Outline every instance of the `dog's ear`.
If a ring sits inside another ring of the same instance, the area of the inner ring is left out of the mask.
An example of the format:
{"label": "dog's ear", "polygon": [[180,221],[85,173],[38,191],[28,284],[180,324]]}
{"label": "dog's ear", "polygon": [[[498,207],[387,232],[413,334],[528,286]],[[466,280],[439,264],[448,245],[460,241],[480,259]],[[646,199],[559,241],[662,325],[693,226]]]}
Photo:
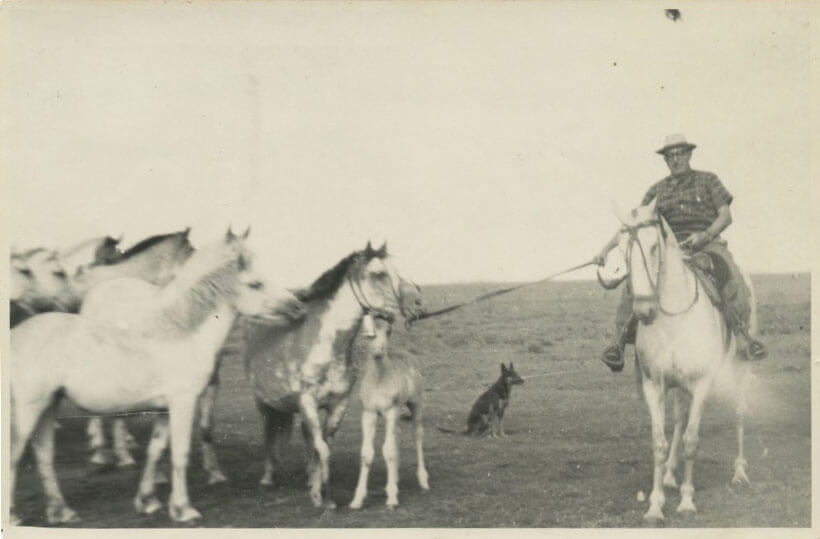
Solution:
{"label": "dog's ear", "polygon": [[502,373],[506,373],[507,372],[507,368],[503,362],[499,365],[501,366],[501,371]]}
{"label": "dog's ear", "polygon": [[513,363],[511,361],[509,365],[509,370],[512,371],[514,371]]}

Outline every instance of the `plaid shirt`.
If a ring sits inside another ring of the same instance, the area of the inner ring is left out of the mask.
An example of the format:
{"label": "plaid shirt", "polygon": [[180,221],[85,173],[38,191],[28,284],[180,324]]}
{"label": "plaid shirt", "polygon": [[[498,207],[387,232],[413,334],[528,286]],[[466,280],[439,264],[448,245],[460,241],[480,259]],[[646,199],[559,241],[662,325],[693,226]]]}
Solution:
{"label": "plaid shirt", "polygon": [[704,231],[717,219],[719,207],[731,204],[733,198],[715,174],[691,170],[683,174],[675,176],[669,176],[653,185],[645,195],[641,205],[645,205],[657,198],[657,211],[669,224],[679,241],[696,232]]}

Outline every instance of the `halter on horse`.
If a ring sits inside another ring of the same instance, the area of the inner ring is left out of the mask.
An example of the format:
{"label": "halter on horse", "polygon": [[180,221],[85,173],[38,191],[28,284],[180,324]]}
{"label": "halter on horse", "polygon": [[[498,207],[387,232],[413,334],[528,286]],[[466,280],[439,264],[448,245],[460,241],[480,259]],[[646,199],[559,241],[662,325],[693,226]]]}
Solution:
{"label": "halter on horse", "polygon": [[[418,287],[400,276],[384,246],[374,251],[369,243],[365,249],[350,254],[316,280],[310,287],[296,294],[307,306],[307,315],[301,324],[287,329],[248,328],[244,344],[246,369],[256,397],[257,405],[264,418],[266,450],[265,470],[260,484],[272,486],[278,435],[289,433],[294,413],[301,413],[303,434],[309,448],[308,475],[312,502],[319,507],[323,502],[322,490],[329,482],[330,441],[343,418],[358,368],[352,361],[351,345],[362,324],[372,323],[370,316],[385,313],[396,316],[401,312],[407,319],[420,311],[420,295]],[[321,408],[327,412],[325,418],[319,418]]]}
{"label": "halter on horse", "polygon": [[[746,406],[745,394],[749,368],[742,369],[739,375],[735,339],[720,313],[705,294],[701,294],[697,276],[684,262],[684,257],[669,226],[662,217],[656,215],[654,200],[650,205],[637,208],[628,215],[617,215],[623,224],[622,236],[634,299],[633,310],[639,321],[636,338],[636,375],[650,414],[653,441],[654,475],[649,509],[643,518],[653,521],[663,519],[664,487],[676,487],[675,471],[682,447],[685,466],[678,512],[694,512],[692,474],[698,443],[698,432],[706,398],[716,381],[729,381],[736,391],[736,423],[738,446],[733,483],[748,482],[743,454],[743,418]],[[666,391],[674,388],[675,427],[671,447],[664,434]]]}

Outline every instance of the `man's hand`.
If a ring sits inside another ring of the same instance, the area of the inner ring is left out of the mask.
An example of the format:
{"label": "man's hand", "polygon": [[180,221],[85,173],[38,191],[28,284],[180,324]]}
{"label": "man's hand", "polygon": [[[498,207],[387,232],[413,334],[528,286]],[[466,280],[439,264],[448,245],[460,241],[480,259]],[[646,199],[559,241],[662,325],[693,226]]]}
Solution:
{"label": "man's hand", "polygon": [[707,232],[696,232],[687,237],[680,245],[683,248],[690,249],[695,251],[700,249],[711,241],[712,239],[711,235]]}
{"label": "man's hand", "polygon": [[604,266],[606,262],[606,258],[608,253],[608,251],[602,251],[593,257],[592,261],[598,266]]}

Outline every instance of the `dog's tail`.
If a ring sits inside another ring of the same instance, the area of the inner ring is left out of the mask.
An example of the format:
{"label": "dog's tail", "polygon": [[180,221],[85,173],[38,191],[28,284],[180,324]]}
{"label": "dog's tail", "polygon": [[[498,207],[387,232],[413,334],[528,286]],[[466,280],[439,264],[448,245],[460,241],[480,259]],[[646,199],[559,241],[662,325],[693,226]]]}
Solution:
{"label": "dog's tail", "polygon": [[453,434],[465,435],[469,434],[469,429],[468,429],[461,431],[449,428],[443,427],[439,425],[435,425],[438,430],[444,433]]}

